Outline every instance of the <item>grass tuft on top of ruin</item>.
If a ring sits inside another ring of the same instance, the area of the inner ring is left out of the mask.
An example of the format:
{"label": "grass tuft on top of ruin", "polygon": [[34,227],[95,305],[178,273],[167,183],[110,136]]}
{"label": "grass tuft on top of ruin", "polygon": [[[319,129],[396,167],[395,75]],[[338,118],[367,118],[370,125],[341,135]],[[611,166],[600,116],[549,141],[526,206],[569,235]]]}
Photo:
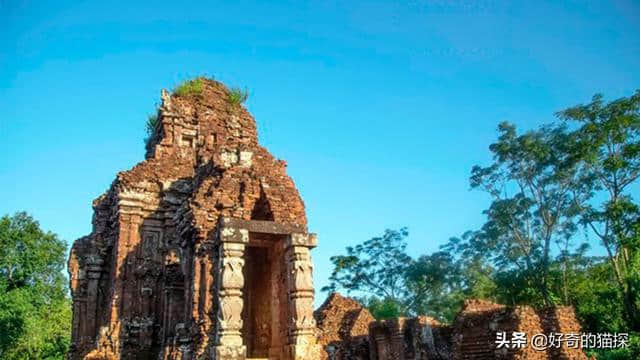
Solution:
{"label": "grass tuft on top of ruin", "polygon": [[173,91],[174,94],[181,97],[197,95],[201,95],[203,91],[204,85],[204,77],[199,77],[194,79],[186,80],[177,86]]}
{"label": "grass tuft on top of ruin", "polygon": [[234,87],[229,90],[229,101],[232,105],[237,106],[243,103],[247,100],[249,96],[249,92],[248,89],[243,89],[238,87]]}

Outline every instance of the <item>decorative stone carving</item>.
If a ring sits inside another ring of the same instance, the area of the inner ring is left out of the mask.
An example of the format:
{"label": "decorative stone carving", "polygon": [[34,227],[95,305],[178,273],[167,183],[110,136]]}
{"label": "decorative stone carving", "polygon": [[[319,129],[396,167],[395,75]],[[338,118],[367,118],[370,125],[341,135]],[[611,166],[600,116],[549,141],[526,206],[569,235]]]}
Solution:
{"label": "decorative stone carving", "polygon": [[245,245],[241,243],[222,241],[229,240],[236,240],[240,237],[235,236],[239,231],[228,229],[222,229],[220,237],[218,267],[219,271],[218,296],[217,336],[215,350],[217,355],[216,359],[243,359],[246,355],[246,347],[244,346],[241,332],[243,324],[242,313],[243,308],[242,289],[244,285],[243,267],[244,263],[243,257]]}
{"label": "decorative stone carving", "polygon": [[163,89],[161,91],[161,97],[162,103],[161,107],[166,110],[169,111],[171,111],[171,99],[170,95],[167,90]]}
{"label": "decorative stone carving", "polygon": [[[310,244],[308,236],[301,236],[301,234],[291,234],[287,242],[289,246],[286,250],[289,296],[290,317],[289,330],[289,358],[297,360],[309,359],[312,356],[320,351],[320,347],[316,344],[315,331],[315,320],[313,316],[313,301],[314,293],[312,279],[312,267],[309,248]],[[305,246],[295,244],[307,244]]]}
{"label": "decorative stone carving", "polygon": [[157,280],[161,273],[160,265],[154,262],[149,258],[145,258],[135,271],[135,275],[141,280],[140,292],[141,298],[141,315],[145,317],[151,317],[151,311],[152,301]]}

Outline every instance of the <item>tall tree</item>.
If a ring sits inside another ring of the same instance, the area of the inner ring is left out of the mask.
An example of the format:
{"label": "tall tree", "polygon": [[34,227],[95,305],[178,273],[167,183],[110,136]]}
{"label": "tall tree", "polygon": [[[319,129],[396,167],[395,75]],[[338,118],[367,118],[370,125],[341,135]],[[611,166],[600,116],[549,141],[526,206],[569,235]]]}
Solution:
{"label": "tall tree", "polygon": [[480,257],[468,258],[457,257],[453,249],[458,241],[453,238],[442,250],[413,259],[406,252],[406,243],[407,229],[387,230],[382,236],[373,238],[353,247],[346,247],[347,254],[330,257],[334,267],[330,279],[330,285],[321,290],[332,291],[343,289],[359,298],[378,319],[406,315],[429,315],[444,321],[451,321],[466,297],[487,297],[495,290],[490,275],[491,271]]}
{"label": "tall tree", "polygon": [[453,237],[448,243],[442,246],[441,250],[428,255],[422,255],[412,262],[407,271],[407,284],[410,295],[410,301],[409,306],[412,313],[429,315],[446,322],[451,322],[459,311],[465,299],[470,298],[490,298],[496,289],[491,276],[492,270],[481,257],[463,256],[455,249],[459,239]]}
{"label": "tall tree", "polygon": [[589,202],[581,205],[582,221],[601,241],[605,248],[624,302],[625,317],[630,327],[640,332],[640,210],[632,195],[632,189],[638,190],[638,180],[640,176],[640,90],[633,95],[604,104],[602,94],[595,95],[590,103],[571,107],[557,114],[561,119],[578,124],[577,134],[580,139],[573,151],[580,158],[585,171],[591,179],[590,185],[596,196]]}
{"label": "tall tree", "polygon": [[66,252],[66,244],[53,233],[42,231],[36,221],[25,213],[18,213],[11,217],[7,216],[0,218],[0,359],[63,359],[69,345],[71,328],[71,307],[67,296],[65,279],[62,274]]}
{"label": "tall tree", "polygon": [[407,269],[411,263],[411,259],[406,253],[406,238],[408,234],[406,227],[399,230],[386,230],[382,236],[372,238],[354,247],[346,247],[346,255],[331,256],[330,260],[335,265],[330,277],[330,284],[321,290],[326,291],[335,291],[342,288],[349,293],[354,293],[370,302],[377,304],[383,301],[387,307],[391,304],[400,308],[400,313],[406,312],[406,301],[408,293],[405,281]]}
{"label": "tall tree", "polygon": [[487,221],[470,241],[472,248],[491,257],[498,270],[503,271],[517,270],[529,282],[535,285],[542,297],[542,303],[547,306],[556,302],[550,291],[549,275],[552,258],[552,244],[569,241],[576,230],[574,219],[576,212],[576,203],[582,203],[587,195],[575,160],[568,150],[576,140],[561,126],[544,126],[537,130],[518,135],[515,126],[506,122],[499,124],[499,140],[490,146],[495,161],[488,167],[474,166],[470,180],[472,188],[486,191],[494,200],[486,211]]}

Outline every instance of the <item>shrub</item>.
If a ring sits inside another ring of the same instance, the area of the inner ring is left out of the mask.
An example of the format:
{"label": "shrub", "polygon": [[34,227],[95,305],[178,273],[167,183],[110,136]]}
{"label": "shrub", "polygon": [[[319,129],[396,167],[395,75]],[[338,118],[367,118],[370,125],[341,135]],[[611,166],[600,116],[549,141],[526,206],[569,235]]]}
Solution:
{"label": "shrub", "polygon": [[246,89],[242,89],[237,87],[235,87],[230,90],[229,95],[229,101],[232,105],[236,106],[241,104],[245,102],[248,98],[250,92]]}
{"label": "shrub", "polygon": [[150,114],[147,119],[146,126],[146,131],[148,136],[151,137],[155,134],[155,132],[158,122],[158,115],[156,114]]}
{"label": "shrub", "polygon": [[4,360],[45,359],[64,359],[71,342],[70,338],[72,325],[71,302],[68,296],[67,280],[63,274],[67,252],[66,242],[58,238],[56,234],[42,230],[38,222],[23,211],[11,216],[6,215],[0,218],[0,358]]}
{"label": "shrub", "polygon": [[595,356],[596,359],[601,360],[635,360],[640,359],[640,334],[635,333],[631,333],[629,339],[629,344],[628,348],[616,349],[602,349],[587,351],[587,356]]}
{"label": "shrub", "polygon": [[146,146],[148,146],[149,142],[155,137],[155,134],[158,122],[159,121],[157,113],[153,114],[148,115],[147,122],[146,120],[145,128],[147,135],[144,140]]}
{"label": "shrub", "polygon": [[179,96],[200,95],[203,89],[203,81],[201,77],[190,80],[185,81],[176,87],[173,91],[175,95]]}

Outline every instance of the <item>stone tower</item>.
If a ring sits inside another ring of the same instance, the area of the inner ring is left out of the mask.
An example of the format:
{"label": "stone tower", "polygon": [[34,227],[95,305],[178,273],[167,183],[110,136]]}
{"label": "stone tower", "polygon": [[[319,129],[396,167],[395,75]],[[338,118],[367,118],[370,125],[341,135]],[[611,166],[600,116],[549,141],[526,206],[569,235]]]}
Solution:
{"label": "stone tower", "polygon": [[146,159],[129,170],[120,172],[106,193],[94,200],[93,231],[74,242],[68,263],[73,301],[73,326],[71,359],[239,359],[262,358],[288,360],[317,358],[319,349],[314,336],[316,328],[312,313],[314,295],[310,251],[316,244],[316,236],[307,232],[305,208],[292,180],[285,174],[286,162],[276,159],[258,144],[255,121],[242,106],[231,101],[229,90],[220,83],[200,77],[202,92],[177,97],[163,90],[157,126],[147,145]]}

